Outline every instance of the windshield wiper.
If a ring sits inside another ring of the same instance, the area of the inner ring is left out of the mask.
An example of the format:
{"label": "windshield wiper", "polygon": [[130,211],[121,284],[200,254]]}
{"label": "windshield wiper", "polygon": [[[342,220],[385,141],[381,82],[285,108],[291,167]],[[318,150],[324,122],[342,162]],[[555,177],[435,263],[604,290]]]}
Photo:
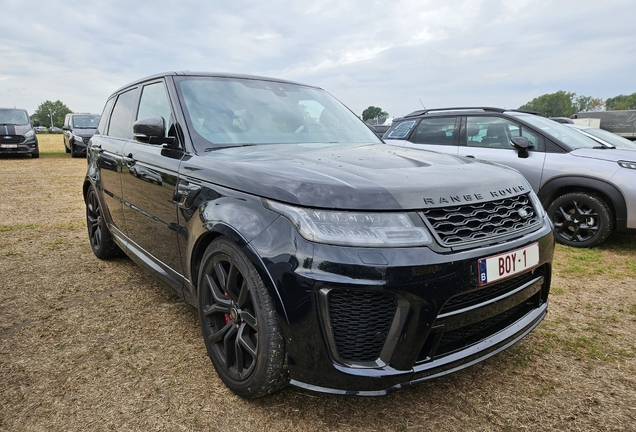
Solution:
{"label": "windshield wiper", "polygon": [[257,144],[238,144],[234,145],[231,145],[219,146],[207,148],[203,151],[208,152],[230,148],[243,147],[254,146]]}

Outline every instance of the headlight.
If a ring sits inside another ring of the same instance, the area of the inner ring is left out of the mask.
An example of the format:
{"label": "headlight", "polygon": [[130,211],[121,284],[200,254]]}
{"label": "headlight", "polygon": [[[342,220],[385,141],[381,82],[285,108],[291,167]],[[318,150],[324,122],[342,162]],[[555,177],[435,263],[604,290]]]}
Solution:
{"label": "headlight", "polygon": [[431,243],[431,238],[422,221],[416,213],[380,213],[322,210],[296,207],[267,200],[263,200],[266,207],[288,218],[304,238],[310,241],[335,245],[370,247],[398,247],[421,246]]}
{"label": "headlight", "polygon": [[33,131],[32,129],[28,131],[24,134],[25,138],[30,138],[34,136],[35,136],[35,134],[34,129]]}
{"label": "headlight", "polygon": [[73,134],[72,136],[75,141],[83,142],[83,137]]}
{"label": "headlight", "polygon": [[618,163],[621,167],[631,169],[636,169],[636,162],[629,161],[625,161],[621,160],[622,161],[618,161]]}

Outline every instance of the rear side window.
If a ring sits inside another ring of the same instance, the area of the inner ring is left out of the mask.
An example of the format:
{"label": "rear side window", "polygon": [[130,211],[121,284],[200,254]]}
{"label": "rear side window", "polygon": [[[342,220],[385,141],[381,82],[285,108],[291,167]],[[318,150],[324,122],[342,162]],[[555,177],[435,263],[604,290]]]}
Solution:
{"label": "rear side window", "polygon": [[442,117],[440,118],[425,118],[421,120],[411,141],[415,143],[423,144],[453,145],[454,141],[455,127],[457,119],[456,117]]}
{"label": "rear side window", "polygon": [[406,121],[399,124],[388,134],[387,139],[403,139],[407,137],[416,122],[415,120],[409,120],[411,121]]}
{"label": "rear side window", "polygon": [[133,89],[119,95],[112,114],[108,131],[108,135],[112,137],[131,139],[132,137],[132,126],[131,121],[137,92]]}
{"label": "rear side window", "polygon": [[110,98],[107,102],[102,113],[97,129],[96,134],[100,134],[104,133],[107,129],[107,124],[110,112],[112,108],[115,98]]}

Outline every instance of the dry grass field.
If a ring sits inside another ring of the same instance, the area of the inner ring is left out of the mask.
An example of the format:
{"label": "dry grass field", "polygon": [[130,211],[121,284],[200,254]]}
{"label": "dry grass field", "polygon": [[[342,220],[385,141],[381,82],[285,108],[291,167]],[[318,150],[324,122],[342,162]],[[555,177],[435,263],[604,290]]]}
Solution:
{"label": "dry grass field", "polygon": [[516,431],[521,430],[636,431],[636,238],[613,236],[601,249],[581,250],[557,247],[549,316],[532,334],[508,351],[464,371],[378,398],[345,398],[305,392],[291,387],[271,396],[252,401],[239,398],[226,389],[213,370],[201,339],[196,311],[156,283],[127,258],[101,262],[92,255],[87,239],[81,186],[87,162],[64,153],[61,135],[40,135],[41,159],[26,157],[2,157],[0,165],[0,431],[156,430],[291,431]]}

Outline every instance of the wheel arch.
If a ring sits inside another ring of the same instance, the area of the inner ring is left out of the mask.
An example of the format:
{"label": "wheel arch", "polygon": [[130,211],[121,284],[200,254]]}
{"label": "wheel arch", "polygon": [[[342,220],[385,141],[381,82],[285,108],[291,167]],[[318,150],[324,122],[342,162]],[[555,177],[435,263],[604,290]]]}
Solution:
{"label": "wheel arch", "polygon": [[224,223],[219,223],[212,226],[198,238],[190,254],[190,259],[189,268],[191,276],[191,283],[194,290],[194,294],[198,297],[198,278],[201,262],[208,246],[216,239],[223,236],[227,237],[235,243],[247,257],[258,273],[273,301],[276,309],[287,326],[289,322],[286,309],[276,286],[265,264],[258,253],[254,250],[242,235],[234,228]]}
{"label": "wheel arch", "polygon": [[574,176],[560,177],[552,179],[542,186],[538,194],[540,201],[546,209],[553,200],[566,193],[575,192],[586,192],[595,194],[605,201],[610,208],[614,217],[615,227],[621,226],[620,221],[625,221],[627,218],[627,207],[625,199],[620,191],[612,184],[596,179],[586,177]]}

